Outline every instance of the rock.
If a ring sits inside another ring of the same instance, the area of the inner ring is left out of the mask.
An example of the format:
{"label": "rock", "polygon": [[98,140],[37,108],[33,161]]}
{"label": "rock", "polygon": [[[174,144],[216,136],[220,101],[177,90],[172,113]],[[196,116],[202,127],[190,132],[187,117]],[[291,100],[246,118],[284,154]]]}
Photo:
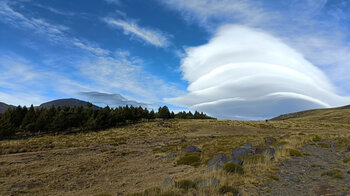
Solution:
{"label": "rock", "polygon": [[283,146],[282,145],[278,145],[277,144],[276,149],[283,149]]}
{"label": "rock", "polygon": [[221,169],[224,165],[230,161],[230,159],[224,154],[219,154],[217,155],[212,159],[208,162],[207,169],[210,170]]}
{"label": "rock", "polygon": [[166,155],[162,158],[173,158],[177,156],[177,153],[172,153],[170,154]]}
{"label": "rock", "polygon": [[244,143],[244,148],[247,149],[252,149],[253,145],[252,147],[252,144],[248,143]]}
{"label": "rock", "polygon": [[276,138],[270,137],[265,137],[264,140],[266,145],[271,145],[278,140],[274,139]]}
{"label": "rock", "polygon": [[270,159],[273,159],[275,154],[275,149],[267,146],[256,146],[255,149],[255,154],[263,155],[264,156],[268,156],[272,158]]}
{"label": "rock", "polygon": [[183,150],[183,152],[187,153],[200,152],[201,152],[201,149],[197,147],[192,145],[193,146],[190,146]]}
{"label": "rock", "polygon": [[197,182],[197,187],[201,188],[207,186],[218,186],[220,182],[219,180],[211,178],[212,179],[204,180]]}
{"label": "rock", "polygon": [[248,157],[253,155],[254,154],[252,150],[251,149],[241,148],[236,148],[238,149],[234,149],[232,153],[232,157],[237,157],[235,158],[244,157]]}
{"label": "rock", "polygon": [[208,137],[212,139],[216,137],[212,135]]}
{"label": "rock", "polygon": [[169,178],[166,178],[163,182],[162,187],[161,185],[161,189],[167,189],[174,185],[175,185],[175,181],[171,178],[167,177]]}
{"label": "rock", "polygon": [[231,162],[236,164],[241,165],[243,164],[243,161],[235,157],[232,157]]}

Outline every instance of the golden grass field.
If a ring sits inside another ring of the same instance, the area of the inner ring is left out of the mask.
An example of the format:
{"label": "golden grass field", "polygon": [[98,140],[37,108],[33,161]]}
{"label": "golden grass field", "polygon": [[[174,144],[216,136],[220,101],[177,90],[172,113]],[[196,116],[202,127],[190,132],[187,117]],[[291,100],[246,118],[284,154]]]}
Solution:
{"label": "golden grass field", "polygon": [[[350,142],[350,124],[295,120],[273,121],[232,121],[210,120],[157,120],[150,122],[143,122],[123,127],[96,132],[80,133],[52,136],[42,136],[28,139],[0,141],[0,195],[129,195],[195,195],[199,193],[203,195],[219,195],[219,186],[228,185],[237,188],[241,195],[250,195],[250,190],[255,189],[274,179],[274,171],[278,162],[290,158],[290,149],[297,149],[308,143],[312,143],[315,137],[326,138],[339,137]],[[233,149],[242,146],[246,141],[256,145],[263,145],[265,136],[271,136],[277,139],[276,145],[281,143],[285,148],[276,151],[275,159],[272,161],[264,159],[254,159],[246,161],[243,166],[245,174],[230,174],[221,170],[217,171],[206,172],[206,166],[208,161],[220,152],[230,155]],[[158,191],[166,177],[170,177],[177,181],[186,180],[197,181],[213,178],[220,180],[220,185],[186,190],[175,187]],[[190,145],[195,145],[202,149],[199,166],[178,165],[177,160],[185,155],[181,150]],[[179,153],[177,157],[168,159],[162,157],[173,152]]]}

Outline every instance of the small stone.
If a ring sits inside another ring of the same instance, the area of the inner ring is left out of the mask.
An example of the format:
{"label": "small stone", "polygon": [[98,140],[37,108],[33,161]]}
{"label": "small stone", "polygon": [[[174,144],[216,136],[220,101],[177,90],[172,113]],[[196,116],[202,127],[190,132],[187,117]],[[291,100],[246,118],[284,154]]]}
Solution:
{"label": "small stone", "polygon": [[236,164],[241,165],[243,164],[243,161],[235,157],[232,157],[231,162]]}
{"label": "small stone", "polygon": [[166,155],[162,158],[167,158],[167,159],[176,157],[177,155],[177,153],[173,153]]}
{"label": "small stone", "polygon": [[232,157],[237,157],[235,158],[244,157],[248,157],[254,155],[252,150],[251,149],[241,148],[236,148],[238,149],[234,149],[232,153]]}
{"label": "small stone", "polygon": [[283,146],[282,145],[278,145],[277,144],[276,149],[283,149]]}
{"label": "small stone", "polygon": [[252,149],[253,145],[252,147],[252,144],[248,143],[244,143],[244,148],[247,149]]}
{"label": "small stone", "polygon": [[166,178],[163,182],[163,183],[161,187],[163,189],[167,189],[174,185],[175,183],[175,181],[171,178],[167,177],[169,178]]}
{"label": "small stone", "polygon": [[274,139],[276,138],[270,137],[265,137],[264,140],[266,145],[271,145],[278,140]]}
{"label": "small stone", "polygon": [[193,146],[190,146],[183,150],[183,152],[188,153],[198,152],[202,152],[201,149],[197,147],[192,145]]}

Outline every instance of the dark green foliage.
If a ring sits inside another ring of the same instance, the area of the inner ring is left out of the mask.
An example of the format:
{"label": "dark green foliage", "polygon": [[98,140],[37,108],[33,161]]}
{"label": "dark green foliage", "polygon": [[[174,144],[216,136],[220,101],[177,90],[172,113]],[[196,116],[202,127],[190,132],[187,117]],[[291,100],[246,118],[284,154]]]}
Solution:
{"label": "dark green foliage", "polygon": [[213,118],[208,116],[202,112],[203,113],[200,113],[197,111],[196,110],[194,116],[190,110],[187,114],[184,110],[183,112],[178,112],[180,113],[175,114],[175,118],[182,119],[215,119]]}
{"label": "dark green foliage", "polygon": [[244,172],[243,167],[240,165],[233,163],[228,163],[224,165],[223,170],[229,173],[234,173],[243,174]]}
{"label": "dark green foliage", "polygon": [[[22,131],[26,133],[43,133],[52,132],[57,133],[65,131],[74,130],[82,131],[89,130],[100,130],[124,125],[130,123],[138,122],[144,119],[155,119],[156,117],[165,119],[178,118],[187,118],[191,115],[193,119],[192,113],[182,112],[174,115],[174,112],[170,112],[167,106],[160,107],[157,114],[152,110],[150,111],[146,108],[130,106],[111,108],[107,107],[100,109],[93,109],[92,104],[88,104],[88,107],[53,107],[49,109],[41,108],[34,108],[33,105],[29,108],[19,106],[15,108],[10,108],[4,113],[0,115],[0,137],[8,137],[16,134],[16,132]],[[211,118],[202,113],[196,112],[195,114],[196,118]]]}
{"label": "dark green foliage", "polygon": [[200,154],[198,153],[189,153],[187,154],[178,160],[177,163],[179,165],[187,165],[196,166],[200,165]]}
{"label": "dark green foliage", "polygon": [[158,112],[158,118],[169,119],[170,119],[171,115],[171,114],[167,106],[162,106],[164,107],[159,107]]}
{"label": "dark green foliage", "polygon": [[235,188],[231,186],[225,185],[221,187],[220,186],[219,192],[222,196],[223,195],[227,193],[231,193],[235,196],[236,195],[238,195],[239,191]]}
{"label": "dark green foliage", "polygon": [[191,188],[196,188],[196,185],[193,181],[189,180],[183,180],[179,181],[175,183],[175,187],[180,188],[186,190],[190,189]]}

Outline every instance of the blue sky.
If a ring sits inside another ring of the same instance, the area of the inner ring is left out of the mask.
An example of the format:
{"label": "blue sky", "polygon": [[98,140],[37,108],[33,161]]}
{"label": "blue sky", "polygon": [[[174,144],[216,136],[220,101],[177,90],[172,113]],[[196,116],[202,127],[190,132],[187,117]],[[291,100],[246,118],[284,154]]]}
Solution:
{"label": "blue sky", "polygon": [[294,0],[280,1],[268,0],[264,1],[242,0],[166,0],[131,1],[117,0],[77,0],[73,1],[53,0],[0,0],[0,102],[16,105],[38,104],[54,99],[72,97],[91,101],[97,104],[114,106],[129,104],[154,107],[165,104],[176,110],[181,109],[199,110],[223,119],[263,119],[284,113],[307,109],[339,106],[349,104],[350,82],[349,8],[350,4],[344,0]]}

